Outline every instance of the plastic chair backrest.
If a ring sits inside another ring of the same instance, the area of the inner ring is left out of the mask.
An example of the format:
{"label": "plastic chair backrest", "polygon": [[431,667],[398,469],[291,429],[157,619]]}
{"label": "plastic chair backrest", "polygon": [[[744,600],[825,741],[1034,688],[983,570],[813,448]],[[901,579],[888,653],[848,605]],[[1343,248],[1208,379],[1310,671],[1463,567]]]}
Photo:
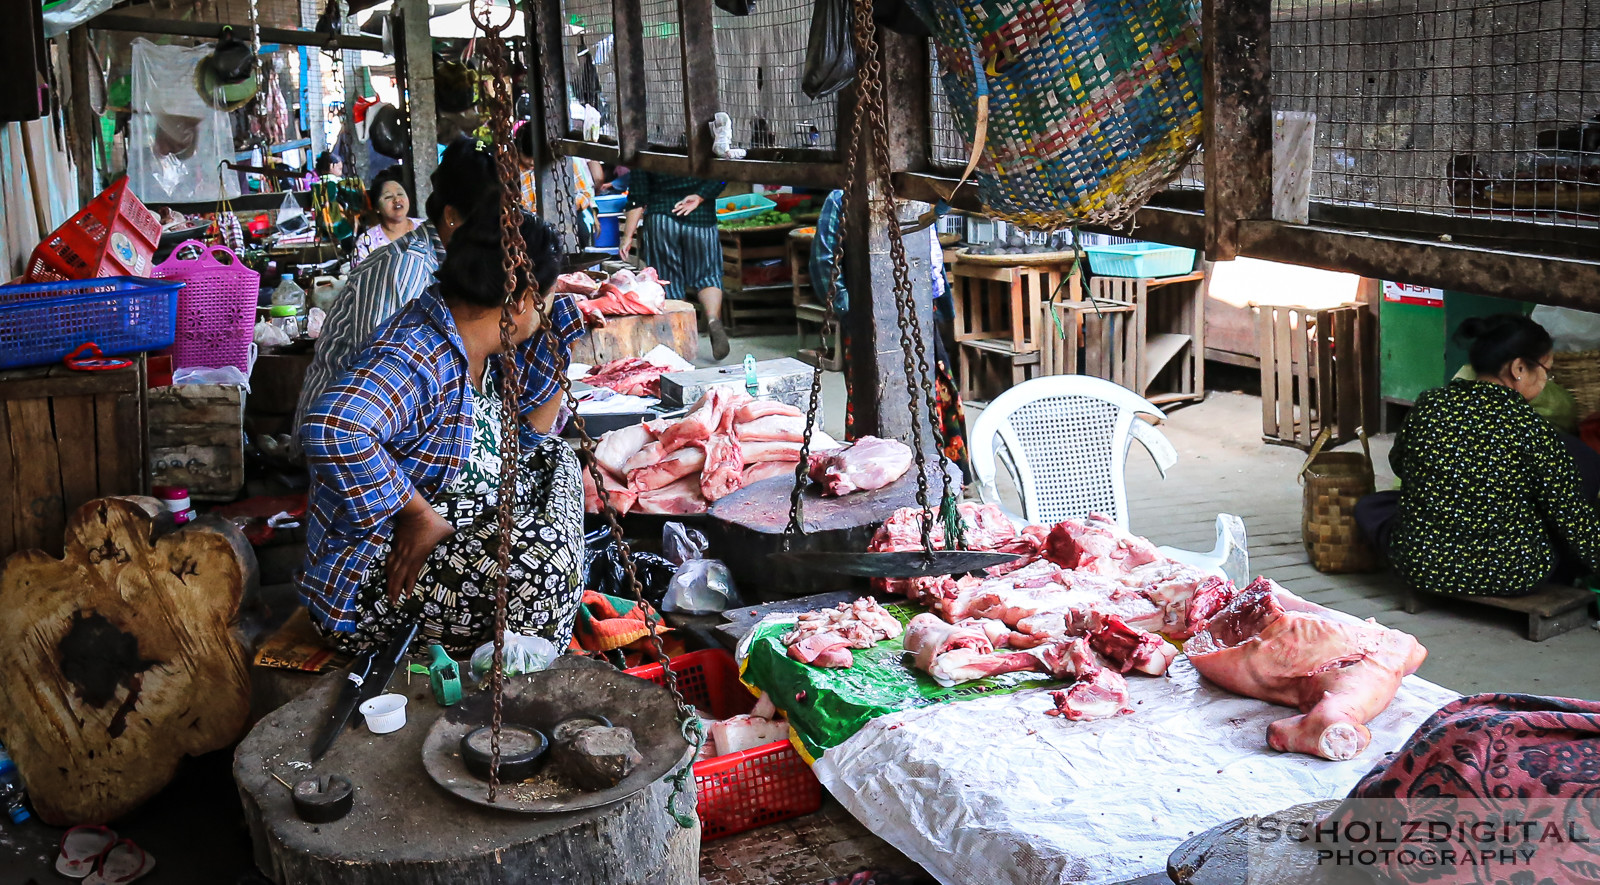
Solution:
{"label": "plastic chair backrest", "polygon": [[[984,409],[975,425],[970,443],[972,463],[984,501],[998,504],[996,453],[1000,444],[1008,454],[1021,494],[1026,522],[1046,526],[1096,513],[1110,517],[1126,529],[1128,518],[1125,484],[1125,466],[1132,425],[1141,414],[1160,418],[1164,414],[1151,403],[1115,383],[1087,376],[1063,375],[1033,379],[1007,390]],[[1163,453],[1151,448],[1164,474],[1171,448],[1154,428],[1142,428],[1137,438],[1149,448],[1154,440]]]}

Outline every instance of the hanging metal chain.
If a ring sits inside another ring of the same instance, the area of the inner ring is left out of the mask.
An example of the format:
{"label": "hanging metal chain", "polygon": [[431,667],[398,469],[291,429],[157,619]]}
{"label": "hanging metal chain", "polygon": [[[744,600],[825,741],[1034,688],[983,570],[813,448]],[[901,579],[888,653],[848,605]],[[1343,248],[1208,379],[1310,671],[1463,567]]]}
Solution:
{"label": "hanging metal chain", "polygon": [[[508,22],[497,25],[487,22],[488,0],[473,0],[472,19],[484,33],[485,99],[489,109],[496,163],[502,184],[502,234],[505,251],[506,295],[500,323],[504,389],[501,406],[503,432],[497,562],[495,646],[492,666],[493,716],[491,727],[491,772],[489,798],[493,802],[498,784],[499,738],[503,715],[503,645],[513,516],[512,511],[520,458],[521,386],[510,338],[515,325],[511,307],[517,298],[515,270],[528,262],[520,231],[520,201],[516,197],[518,167],[511,135],[515,92],[501,34]],[[588,470],[625,570],[633,599],[643,612],[647,607],[629,546],[624,539],[616,511],[605,494],[604,478],[594,453],[596,444],[579,415],[567,371],[571,359],[549,315],[550,304],[536,298],[534,309],[536,326],[558,363],[556,375],[563,402],[572,410],[572,423],[580,435],[581,461]],[[682,768],[675,774],[668,809],[680,827],[692,828],[697,818],[679,806],[688,793],[693,763],[704,740],[703,724],[683,696],[668,660],[657,621],[647,624],[650,648],[663,668],[663,681],[674,699],[683,735],[692,748]],[[548,109],[552,89],[547,81],[544,86]],[[542,35],[543,16],[535,24]]]}

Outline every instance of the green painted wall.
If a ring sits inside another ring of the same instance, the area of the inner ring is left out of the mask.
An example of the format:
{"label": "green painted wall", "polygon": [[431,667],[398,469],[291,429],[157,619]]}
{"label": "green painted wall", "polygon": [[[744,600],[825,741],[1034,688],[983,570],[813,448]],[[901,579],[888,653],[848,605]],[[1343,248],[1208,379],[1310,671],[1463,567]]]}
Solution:
{"label": "green painted wall", "polygon": [[1385,399],[1412,402],[1424,391],[1439,386],[1445,378],[1445,309],[1438,306],[1382,301],[1379,310],[1380,360],[1380,395]]}

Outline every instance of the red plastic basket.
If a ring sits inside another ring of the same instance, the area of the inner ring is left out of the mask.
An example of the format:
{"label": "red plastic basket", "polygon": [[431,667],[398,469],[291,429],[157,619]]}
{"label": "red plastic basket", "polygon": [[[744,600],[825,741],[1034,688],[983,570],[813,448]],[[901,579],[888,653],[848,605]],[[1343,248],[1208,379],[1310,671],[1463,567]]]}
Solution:
{"label": "red plastic basket", "polygon": [[[822,806],[822,787],[809,767],[787,741],[779,741],[756,748],[699,762],[694,765],[703,842],[733,835],[753,828],[815,812]],[[756,700],[739,680],[737,666],[731,654],[718,648],[681,655],[669,662],[686,702],[719,719],[750,712]],[[661,665],[656,664],[626,670],[628,674],[660,684],[665,680]]]}
{"label": "red plastic basket", "polygon": [[46,282],[119,276],[149,277],[151,270],[151,259],[161,236],[160,220],[128,189],[128,179],[124,177],[101,193],[78,213],[40,242],[31,255],[25,278],[26,282]]}
{"label": "red plastic basket", "polygon": [[[249,354],[254,328],[259,286],[259,274],[245,266],[226,246],[209,246],[192,239],[179,245],[167,260],[154,268],[153,277],[185,282],[180,295],[173,354],[174,369],[236,367],[247,374],[251,371]],[[198,258],[182,258],[178,256],[192,254],[198,249]]]}

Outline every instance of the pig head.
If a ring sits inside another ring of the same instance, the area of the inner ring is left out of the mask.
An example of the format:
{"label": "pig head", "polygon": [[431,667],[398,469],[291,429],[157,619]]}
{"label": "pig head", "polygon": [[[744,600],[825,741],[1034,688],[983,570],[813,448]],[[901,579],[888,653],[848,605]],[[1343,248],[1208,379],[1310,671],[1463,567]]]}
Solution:
{"label": "pig head", "polygon": [[1427,653],[1414,637],[1367,620],[1363,621],[1300,599],[1269,580],[1260,577],[1216,615],[1186,644],[1184,652],[1203,677],[1232,692],[1301,710],[1301,714],[1274,722],[1268,729],[1268,744],[1276,750],[1303,753],[1333,760],[1348,760],[1362,753],[1372,738],[1365,724],[1390,704],[1402,680],[1422,665]]}

